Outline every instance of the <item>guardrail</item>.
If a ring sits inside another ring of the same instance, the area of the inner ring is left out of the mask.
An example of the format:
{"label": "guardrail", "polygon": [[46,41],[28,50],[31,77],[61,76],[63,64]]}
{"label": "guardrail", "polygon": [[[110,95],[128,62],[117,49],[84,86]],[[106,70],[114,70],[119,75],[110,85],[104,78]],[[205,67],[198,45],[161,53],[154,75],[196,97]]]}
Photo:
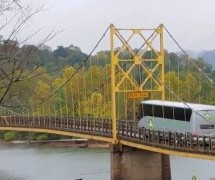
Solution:
{"label": "guardrail", "polygon": [[119,121],[118,124],[118,138],[121,139],[147,145],[168,149],[180,151],[195,152],[193,151],[200,153],[215,154],[215,137],[207,136],[192,135],[191,133],[187,132],[188,133],[170,132],[152,130],[144,128],[140,128],[138,127],[136,122],[125,122]]}
{"label": "guardrail", "polygon": [[90,134],[99,134],[102,136],[111,136],[112,132],[112,124],[110,120],[109,119],[89,118],[83,118],[59,117],[55,117],[49,116],[51,117],[27,116],[0,116],[0,126],[12,127],[39,128],[55,129],[57,130],[79,132]]}
{"label": "guardrail", "polygon": [[[134,142],[140,144],[168,149],[186,152],[203,153],[215,155],[215,137],[193,135],[189,133],[170,132],[151,130],[143,128],[139,128],[136,121],[117,121],[117,136],[119,140],[125,140],[129,142]],[[52,117],[52,116],[47,117],[19,116],[0,116],[0,126],[5,127],[21,127],[30,128],[51,129],[56,130],[76,132],[85,134],[103,136],[107,137],[112,137],[112,124],[110,119],[83,118]]]}

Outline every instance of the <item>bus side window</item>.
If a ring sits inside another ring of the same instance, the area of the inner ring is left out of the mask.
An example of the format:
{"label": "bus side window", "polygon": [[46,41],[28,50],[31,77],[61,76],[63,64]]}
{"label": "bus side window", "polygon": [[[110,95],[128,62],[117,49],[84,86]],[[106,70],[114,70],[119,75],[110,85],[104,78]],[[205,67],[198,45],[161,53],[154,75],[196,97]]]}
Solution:
{"label": "bus side window", "polygon": [[191,110],[186,108],[182,108],[174,107],[174,114],[175,120],[186,121],[190,121],[191,113],[192,111]]}
{"label": "bus side window", "polygon": [[154,116],[156,117],[163,118],[163,107],[161,106],[156,106],[158,105],[154,106]]}
{"label": "bus side window", "polygon": [[164,105],[164,118],[173,119],[174,119],[173,114],[173,107],[169,107],[167,106],[165,107]]}
{"label": "bus side window", "polygon": [[185,109],[186,121],[190,121],[192,113],[192,110],[190,109]]}
{"label": "bus side window", "polygon": [[175,107],[174,110],[175,121],[176,120],[180,120],[184,121],[186,118],[185,112],[186,112],[184,108],[179,108]]}
{"label": "bus side window", "polygon": [[153,112],[152,105],[144,104],[143,107],[144,116],[153,116]]}

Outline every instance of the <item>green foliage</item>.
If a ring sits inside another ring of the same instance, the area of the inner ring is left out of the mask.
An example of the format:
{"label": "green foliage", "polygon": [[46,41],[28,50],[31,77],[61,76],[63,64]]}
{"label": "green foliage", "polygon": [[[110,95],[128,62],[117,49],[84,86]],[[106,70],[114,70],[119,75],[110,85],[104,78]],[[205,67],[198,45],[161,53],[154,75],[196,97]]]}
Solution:
{"label": "green foliage", "polygon": [[86,59],[87,55],[80,50],[81,49],[75,46],[71,45],[68,47],[58,46],[56,50],[54,50],[52,54],[58,59],[59,65],[60,63],[63,59],[65,64],[66,62],[66,65],[72,65],[70,66],[80,65],[80,63],[84,61]]}
{"label": "green foliage", "polygon": [[0,140],[3,140],[4,138],[4,134],[7,132],[5,131],[0,131]]}
{"label": "green foliage", "polygon": [[53,53],[52,54],[56,57],[60,57],[64,58],[69,56],[70,52],[70,49],[69,48],[65,48],[62,46],[57,46],[57,49],[53,51]]}
{"label": "green foliage", "polygon": [[41,134],[36,137],[36,140],[40,141],[44,140],[48,140],[49,139],[47,134],[43,133],[45,134]]}
{"label": "green foliage", "polygon": [[27,139],[30,140],[35,140],[36,136],[36,133],[32,132],[29,132],[28,135]]}
{"label": "green foliage", "polygon": [[[106,65],[110,62],[110,51],[101,51],[92,56],[90,62],[86,64],[76,73],[76,68],[86,59],[87,55],[78,48],[72,45],[68,47],[58,46],[56,50],[52,51],[47,47],[38,48],[31,45],[22,46],[26,53],[34,52],[33,61],[24,67],[23,75],[27,75],[34,67],[34,64],[38,64],[42,63],[40,68],[33,70],[34,75],[41,74],[32,79],[15,83],[11,86],[8,96],[12,97],[16,94],[19,94],[13,98],[13,103],[20,104],[24,104],[25,106],[19,106],[21,111],[26,110],[26,106],[30,106],[29,113],[38,116],[68,116],[80,116],[102,118],[109,118],[111,114],[110,84],[107,83],[103,85],[103,89],[99,89],[102,83],[106,81],[110,78],[110,65]],[[194,62],[211,78],[215,80],[215,72],[210,65],[205,62],[201,58],[195,59],[191,59],[188,64],[187,57],[165,51],[165,86],[169,87],[165,92],[166,100],[172,100],[179,101],[178,97],[173,94],[177,94],[180,98],[180,100],[192,102],[202,102],[208,104],[215,104],[215,87],[212,88],[209,82],[204,79],[199,73],[199,69],[193,66]],[[126,93],[117,93],[117,100],[116,104],[118,109],[117,118],[128,119],[133,119],[135,113],[133,109],[138,102],[129,101]],[[24,138],[42,140],[60,138],[59,136],[49,135],[45,134],[31,133],[27,135],[7,132],[6,134],[0,134],[0,138],[2,137],[7,140],[18,138],[22,139]],[[140,84],[147,75],[141,67],[137,66],[134,72],[130,73],[129,78],[136,84]],[[119,86],[119,89],[133,88],[132,83],[126,78]],[[158,57],[153,51],[148,50],[144,55],[144,58],[151,59]],[[144,66],[153,69],[156,62],[144,62]],[[120,70],[116,75],[116,82],[120,80],[123,75]],[[149,77],[145,86],[150,89],[152,85],[152,81]],[[120,57],[129,59],[131,55],[121,52]],[[133,65],[131,63],[125,66],[121,66],[122,69],[127,70]],[[151,98],[156,98],[160,97],[158,93],[152,93]],[[5,89],[0,89],[0,95],[4,93]],[[56,73],[46,73],[53,70],[56,72]],[[35,110],[30,113],[31,108]],[[159,76],[159,71],[155,75]],[[65,86],[61,86],[66,82]],[[55,68],[59,71],[54,70]],[[200,83],[202,77],[202,82]]]}
{"label": "green foliage", "polygon": [[[110,62],[110,51],[102,51],[93,56],[91,63],[86,65],[77,72],[75,67],[81,63],[86,58],[86,54],[82,53],[80,49],[77,47],[72,46],[68,47],[59,46],[58,49],[52,52],[48,48],[38,49],[33,46],[26,47],[26,52],[32,50],[33,48],[36,53],[34,57],[35,63],[43,61],[47,62],[43,66],[35,70],[35,74],[42,74],[35,78],[13,84],[8,95],[13,96],[13,94],[18,93],[19,95],[14,98],[14,102],[22,103],[31,107],[36,107],[32,113],[33,115],[50,116],[61,115],[63,116],[70,115],[100,118],[109,118],[111,114],[111,97],[109,93],[110,91],[110,84],[105,84],[101,92],[91,92],[98,87],[98,82],[103,82],[107,80],[107,72],[110,72],[110,67],[105,62]],[[202,102],[208,104],[215,104],[215,88],[210,85],[205,79],[200,83],[200,79],[204,77],[200,75],[198,68],[191,66],[194,62],[208,75],[213,79],[215,79],[215,71],[212,70],[211,66],[203,61],[203,59],[193,59],[191,60],[188,72],[188,62],[186,57],[178,55],[174,53],[168,53],[166,50],[165,55],[165,85],[170,88],[165,91],[166,100],[172,100],[179,101],[178,97],[173,94],[178,94],[181,100],[191,102]],[[37,133],[19,133],[10,131],[8,132],[0,132],[0,137],[7,141],[18,139],[41,140],[65,138],[66,137],[61,136]],[[128,101],[127,94],[122,94],[118,93],[116,105],[118,109],[117,118],[120,119],[133,119],[134,115],[135,115],[133,110],[136,102]],[[147,76],[137,69],[134,73],[132,78],[133,82],[138,84]],[[127,79],[123,82],[122,82],[119,88],[125,89],[127,87],[132,88],[130,83]],[[47,71],[51,70],[51,65],[56,66],[59,70],[59,72],[55,74],[47,74]],[[157,56],[153,52],[147,51],[145,58],[154,58]],[[29,64],[25,69],[24,74],[27,75],[34,64]],[[120,79],[122,74],[121,72],[116,75],[116,80]],[[52,95],[53,91],[59,89],[53,96]],[[36,106],[42,102],[44,102],[42,106]],[[154,94],[153,98],[159,97],[158,95]],[[61,87],[66,82],[68,83],[62,88]],[[153,65],[145,63],[147,66]],[[129,66],[124,68],[129,70]],[[2,88],[0,94],[4,91]],[[128,57],[125,53],[124,57]],[[66,81],[73,77],[70,81]],[[149,79],[149,81],[149,87],[151,84]],[[51,98],[45,98],[51,96]],[[80,102],[77,100],[83,100]],[[108,78],[110,77],[108,73]]]}
{"label": "green foliage", "polygon": [[4,140],[6,141],[10,141],[15,140],[17,136],[17,132],[13,131],[9,131],[5,133],[4,136]]}
{"label": "green foliage", "polygon": [[[69,115],[95,117],[110,117],[110,111],[111,107],[110,94],[106,93],[100,93],[96,92],[92,93],[92,90],[98,87],[98,82],[104,82],[107,78],[107,72],[110,72],[110,66],[105,66],[106,62],[110,62],[110,51],[101,51],[91,57],[91,61],[81,69],[75,73],[75,69],[76,65],[81,63],[85,56],[84,56],[79,48],[72,45],[68,47],[59,46],[52,54],[60,61],[66,62],[66,67],[61,66],[61,75],[53,78],[52,82],[42,81],[39,78],[35,90],[35,94],[30,98],[34,103],[39,100],[52,93],[56,89],[61,88],[54,95],[51,102],[46,102],[47,106],[38,108],[35,114],[42,115],[49,115],[49,113],[56,115],[60,115],[64,116]],[[208,64],[201,59],[193,59],[188,63],[187,57],[173,53],[169,53],[165,50],[165,86],[170,86],[170,89],[165,91],[166,99],[178,101],[177,94],[183,101],[195,102],[199,101],[200,94],[204,103],[209,101],[208,95],[209,84],[204,82],[199,86],[199,75],[198,68],[194,68],[193,64],[194,62],[212,77],[214,73]],[[129,110],[135,107],[133,103],[127,101],[126,95],[119,95],[117,105],[121,114],[123,114],[132,118],[134,113]],[[138,85],[146,76],[139,67],[136,67],[133,74],[133,82]],[[143,58],[152,59],[158,56],[152,51],[147,51]],[[132,88],[133,85],[126,79],[121,84],[119,88]],[[155,67],[155,62],[145,62],[144,65],[150,68]],[[152,81],[149,79],[145,87],[150,89],[152,85]],[[159,93],[152,93],[151,98],[158,98],[160,97]],[[73,78],[62,88],[60,87],[71,77]],[[110,85],[105,85],[103,89],[110,91]],[[116,81],[123,75],[119,72],[116,76]],[[124,53],[120,54],[125,58],[129,58],[129,55]],[[210,101],[212,101],[213,93],[210,93]],[[158,70],[154,76],[159,76],[159,72]],[[125,106],[127,106],[127,113],[125,110]],[[124,69],[129,69],[129,66]],[[188,64],[189,65],[189,71],[188,72]],[[80,103],[79,100],[83,100]]]}
{"label": "green foliage", "polygon": [[81,114],[86,117],[86,116],[98,118],[106,118],[110,117],[110,112],[111,106],[110,101],[104,102],[104,98],[103,97],[100,93],[94,92],[89,98],[81,103]]}

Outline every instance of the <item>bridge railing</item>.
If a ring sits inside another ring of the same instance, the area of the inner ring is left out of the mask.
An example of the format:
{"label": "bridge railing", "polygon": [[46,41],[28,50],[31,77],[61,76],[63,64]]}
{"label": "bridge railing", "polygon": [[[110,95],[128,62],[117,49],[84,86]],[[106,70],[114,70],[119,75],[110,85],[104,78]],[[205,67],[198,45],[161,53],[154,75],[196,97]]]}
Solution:
{"label": "bridge railing", "polygon": [[152,130],[144,128],[140,128],[137,126],[137,122],[133,122],[119,121],[118,124],[118,138],[124,140],[136,142],[142,144],[158,147],[160,147],[173,150],[186,151],[196,152],[197,151],[200,153],[206,153],[204,152],[215,154],[215,137],[207,136],[194,135],[188,132],[187,133],[173,132],[169,132]]}
{"label": "bridge railing", "polygon": [[0,116],[0,125],[3,126],[17,127],[36,128],[42,128],[55,129],[67,131],[81,131],[87,133],[87,132],[90,134],[95,133],[103,135],[108,135],[109,137],[112,133],[112,124],[110,120],[109,119],[89,118],[90,117],[82,118],[63,117],[49,116],[40,117],[38,116]]}
{"label": "bridge railing", "polygon": [[[190,134],[192,133],[169,132],[152,130],[144,128],[139,128],[136,121],[117,121],[117,134],[119,141],[124,140],[150,146],[166,148],[167,149],[182,151],[204,153],[215,154],[215,137],[201,136]],[[112,124],[110,119],[99,119],[87,117],[87,118],[58,117],[54,116],[41,117],[37,116],[0,116],[0,126],[5,127],[15,127],[34,128],[51,129],[63,131],[69,131],[92,135],[105,136],[112,137]]]}

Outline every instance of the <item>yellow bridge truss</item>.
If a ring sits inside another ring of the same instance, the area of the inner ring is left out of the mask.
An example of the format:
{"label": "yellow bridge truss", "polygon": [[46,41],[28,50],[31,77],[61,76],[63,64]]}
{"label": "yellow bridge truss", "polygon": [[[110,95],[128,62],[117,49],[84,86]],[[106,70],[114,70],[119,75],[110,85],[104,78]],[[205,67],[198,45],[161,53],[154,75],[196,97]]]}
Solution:
{"label": "yellow bridge truss", "polygon": [[[116,124],[116,93],[127,93],[132,97],[146,97],[150,96],[153,97],[153,93],[158,97],[163,100],[164,100],[164,59],[163,36],[163,24],[154,29],[118,29],[113,25],[110,26],[110,34],[111,56],[111,94],[112,106],[113,138],[113,143],[117,143]],[[139,48],[137,49],[130,44],[132,41],[136,47],[135,40],[138,40],[139,44]],[[134,77],[138,71],[140,78],[138,82]],[[149,36],[145,33],[150,32]],[[126,33],[127,37],[122,34]]]}

